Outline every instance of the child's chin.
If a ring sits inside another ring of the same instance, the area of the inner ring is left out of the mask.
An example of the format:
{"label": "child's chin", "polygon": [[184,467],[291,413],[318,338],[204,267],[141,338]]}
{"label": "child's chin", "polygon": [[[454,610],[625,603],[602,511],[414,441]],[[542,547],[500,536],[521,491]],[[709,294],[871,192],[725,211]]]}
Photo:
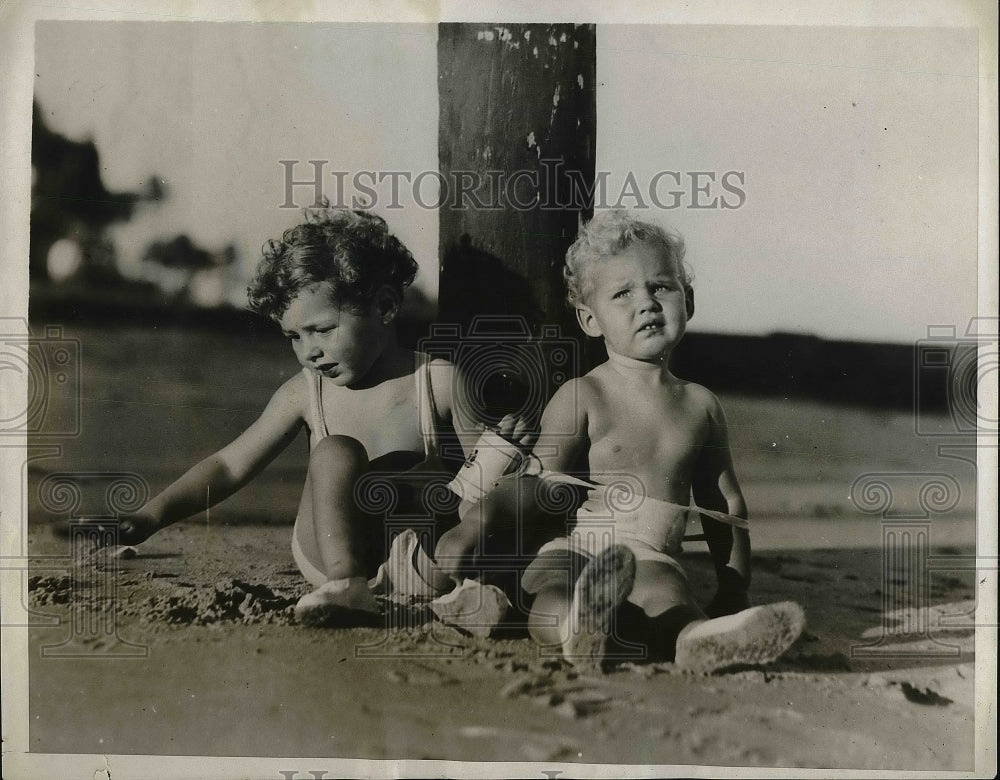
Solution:
{"label": "child's chin", "polygon": [[655,343],[649,343],[640,348],[635,350],[631,356],[635,359],[642,360],[658,360],[663,356],[667,349],[666,344],[659,340]]}
{"label": "child's chin", "polygon": [[648,338],[642,343],[637,346],[636,351],[644,356],[644,358],[655,357],[660,357],[676,344],[678,340],[673,340],[662,334],[658,334]]}
{"label": "child's chin", "polygon": [[338,370],[328,373],[324,372],[324,376],[334,384],[340,386],[345,386],[350,384],[355,378],[353,372]]}

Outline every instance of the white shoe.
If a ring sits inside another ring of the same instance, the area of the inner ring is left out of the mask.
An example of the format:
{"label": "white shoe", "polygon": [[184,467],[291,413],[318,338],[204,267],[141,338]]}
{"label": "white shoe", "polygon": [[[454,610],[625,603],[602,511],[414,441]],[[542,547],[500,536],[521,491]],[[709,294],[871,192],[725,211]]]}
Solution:
{"label": "white shoe", "polygon": [[635,581],[636,559],[631,550],[621,545],[613,545],[600,553],[584,567],[576,582],[566,627],[567,635],[562,644],[562,652],[564,659],[574,666],[589,671],[600,673],[612,627],[614,613],[625,602],[632,590]]}
{"label": "white shoe", "polygon": [[367,624],[382,613],[365,577],[354,577],[346,579],[330,580],[319,588],[301,597],[294,609],[296,617],[301,623],[312,626],[347,626]]}
{"label": "white shoe", "polygon": [[801,634],[806,624],[804,611],[797,603],[788,601],[750,608],[734,614],[690,624],[681,631],[676,644],[675,662],[678,667],[698,671],[709,672],[729,666],[763,664],[776,660],[790,647]]}
{"label": "white shoe", "polygon": [[414,560],[416,554],[426,557],[419,543],[419,538],[414,530],[406,529],[395,537],[391,545],[386,562],[381,565],[375,577],[369,583],[371,590],[381,595],[392,595],[429,600],[441,595],[441,591],[437,590],[420,575]]}
{"label": "white shoe", "polygon": [[484,638],[488,637],[504,617],[510,606],[510,601],[500,588],[470,579],[466,579],[452,591],[432,600],[428,606],[443,623],[461,628],[476,636]]}

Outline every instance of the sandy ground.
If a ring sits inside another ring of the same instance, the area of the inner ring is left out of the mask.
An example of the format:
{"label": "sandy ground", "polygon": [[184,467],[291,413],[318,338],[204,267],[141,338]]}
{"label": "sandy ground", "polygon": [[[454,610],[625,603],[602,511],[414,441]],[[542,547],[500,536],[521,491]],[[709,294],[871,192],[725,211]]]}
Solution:
{"label": "sandy ground", "polygon": [[[289,607],[306,589],[287,551],[289,529],[281,526],[221,527],[180,524],[152,539],[135,559],[119,561],[117,575],[37,569],[29,579],[26,600],[38,614],[59,617],[59,623],[30,630],[30,735],[32,751],[57,753],[338,757],[836,768],[972,769],[974,660],[970,612],[975,604],[971,577],[946,573],[932,576],[928,593],[936,609],[883,621],[882,555],[878,548],[777,550],[755,554],[754,598],[758,603],[795,597],[807,609],[809,631],[784,660],[763,668],[729,670],[709,676],[680,673],[671,664],[622,661],[600,677],[580,676],[557,657],[542,655],[515,619],[495,640],[476,639],[432,620],[410,628],[318,629],[295,625]],[[66,543],[44,532],[33,535],[32,549],[38,565],[65,566]],[[707,601],[713,586],[707,555],[694,545],[686,560],[695,588]],[[864,645],[876,645],[877,657],[860,657]],[[970,550],[951,546],[934,553],[953,555]],[[100,611],[115,585],[115,603]]]}

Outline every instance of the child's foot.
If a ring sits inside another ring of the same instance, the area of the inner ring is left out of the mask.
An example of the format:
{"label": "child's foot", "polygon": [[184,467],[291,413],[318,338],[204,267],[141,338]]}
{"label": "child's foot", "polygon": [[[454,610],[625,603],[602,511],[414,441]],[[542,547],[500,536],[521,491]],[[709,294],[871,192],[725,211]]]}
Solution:
{"label": "child's foot", "polygon": [[371,589],[382,595],[392,595],[422,599],[432,599],[440,595],[441,591],[437,589],[420,575],[414,556],[426,555],[419,543],[419,538],[414,530],[406,529],[395,537],[391,545],[386,562],[380,566],[375,578],[370,583]]}
{"label": "child's foot", "polygon": [[295,606],[295,614],[298,621],[306,625],[320,627],[345,627],[371,624],[380,614],[380,609],[364,577],[353,577],[348,579],[330,580],[319,588],[302,597]]}
{"label": "child's foot", "polygon": [[634,585],[636,565],[634,554],[628,548],[621,545],[614,545],[602,552],[585,566],[576,582],[567,625],[568,634],[562,645],[562,652],[565,659],[575,666],[599,673],[612,627],[612,618],[615,610],[625,602]]}
{"label": "child's foot", "polygon": [[691,623],[681,631],[676,644],[675,663],[681,668],[709,672],[729,666],[763,664],[776,660],[793,644],[805,627],[805,614],[796,602],[781,602],[752,608],[727,616]]}
{"label": "child's foot", "polygon": [[452,591],[431,601],[428,607],[443,623],[461,628],[478,637],[487,638],[504,617],[510,605],[510,601],[500,588],[470,579],[466,579]]}

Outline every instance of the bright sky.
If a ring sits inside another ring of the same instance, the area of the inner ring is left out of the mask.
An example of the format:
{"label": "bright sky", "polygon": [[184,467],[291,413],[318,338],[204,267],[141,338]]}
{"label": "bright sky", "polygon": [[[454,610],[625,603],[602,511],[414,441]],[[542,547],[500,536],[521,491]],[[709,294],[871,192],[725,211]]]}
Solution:
{"label": "bright sky", "polygon": [[[136,267],[148,242],[187,231],[198,244],[215,250],[233,241],[240,250],[241,270],[231,275],[228,293],[233,303],[246,304],[245,288],[265,241],[300,221],[301,210],[285,208],[284,169],[278,160],[299,160],[292,173],[297,180],[312,179],[314,170],[307,160],[324,160],[324,194],[334,196],[332,171],[437,170],[436,26],[430,25],[380,25],[49,22],[36,26],[36,96],[52,127],[77,140],[92,137],[101,156],[106,186],[112,190],[138,190],[154,171],[166,181],[169,196],[163,205],[144,209],[130,222],[114,229],[124,272]],[[438,240],[437,213],[413,206],[407,188],[400,188],[400,210],[377,208],[422,265],[417,285],[436,301]],[[311,206],[314,190],[308,186],[293,188],[293,198],[299,207]]]}
{"label": "bright sky", "polygon": [[[660,176],[660,203],[670,203],[669,190],[684,190],[679,209],[648,208],[649,216],[683,232],[696,279],[697,313],[691,329],[731,333],[804,332],[832,338],[911,341],[924,335],[929,324],[964,324],[976,311],[976,255],[978,92],[975,31],[920,29],[696,27],[697,26],[598,27],[598,169],[608,171],[608,202],[615,202],[629,171],[644,194],[659,171],[678,172],[682,183]],[[284,198],[282,159],[299,159],[297,179],[310,176],[309,159],[329,160],[326,170],[432,171],[437,169],[436,29],[432,26],[376,26],[72,22],[37,25],[36,95],[52,127],[74,138],[95,139],[109,189],[137,189],[154,172],[165,179],[171,197],[162,206],[147,208],[115,233],[125,270],[134,267],[148,242],[186,232],[209,249],[236,242],[244,268],[229,279],[229,298],[238,303],[262,243],[296,222],[298,211],[279,208]],[[419,287],[436,298],[437,214],[413,204],[410,187],[400,187],[401,210],[378,208],[420,261]],[[715,172],[716,181],[698,201],[737,200],[719,181],[728,170],[744,177],[728,179],[746,194],[740,209],[692,209],[691,171]],[[299,205],[308,205],[311,189],[296,188]]]}
{"label": "bright sky", "polygon": [[[977,254],[978,96],[976,34],[974,30],[909,29],[608,26],[598,30],[598,165],[623,181],[623,172],[634,171],[638,182],[649,182],[657,171],[715,171],[717,182],[726,171],[745,172],[745,205],[736,209],[690,209],[690,193],[678,209],[661,213],[684,234],[696,280],[697,313],[692,328],[735,333],[776,329],[863,340],[911,341],[926,334],[927,325],[958,324],[961,330],[976,310]],[[718,183],[699,203],[720,197],[739,202]],[[673,179],[663,179],[661,202],[671,204]]]}

